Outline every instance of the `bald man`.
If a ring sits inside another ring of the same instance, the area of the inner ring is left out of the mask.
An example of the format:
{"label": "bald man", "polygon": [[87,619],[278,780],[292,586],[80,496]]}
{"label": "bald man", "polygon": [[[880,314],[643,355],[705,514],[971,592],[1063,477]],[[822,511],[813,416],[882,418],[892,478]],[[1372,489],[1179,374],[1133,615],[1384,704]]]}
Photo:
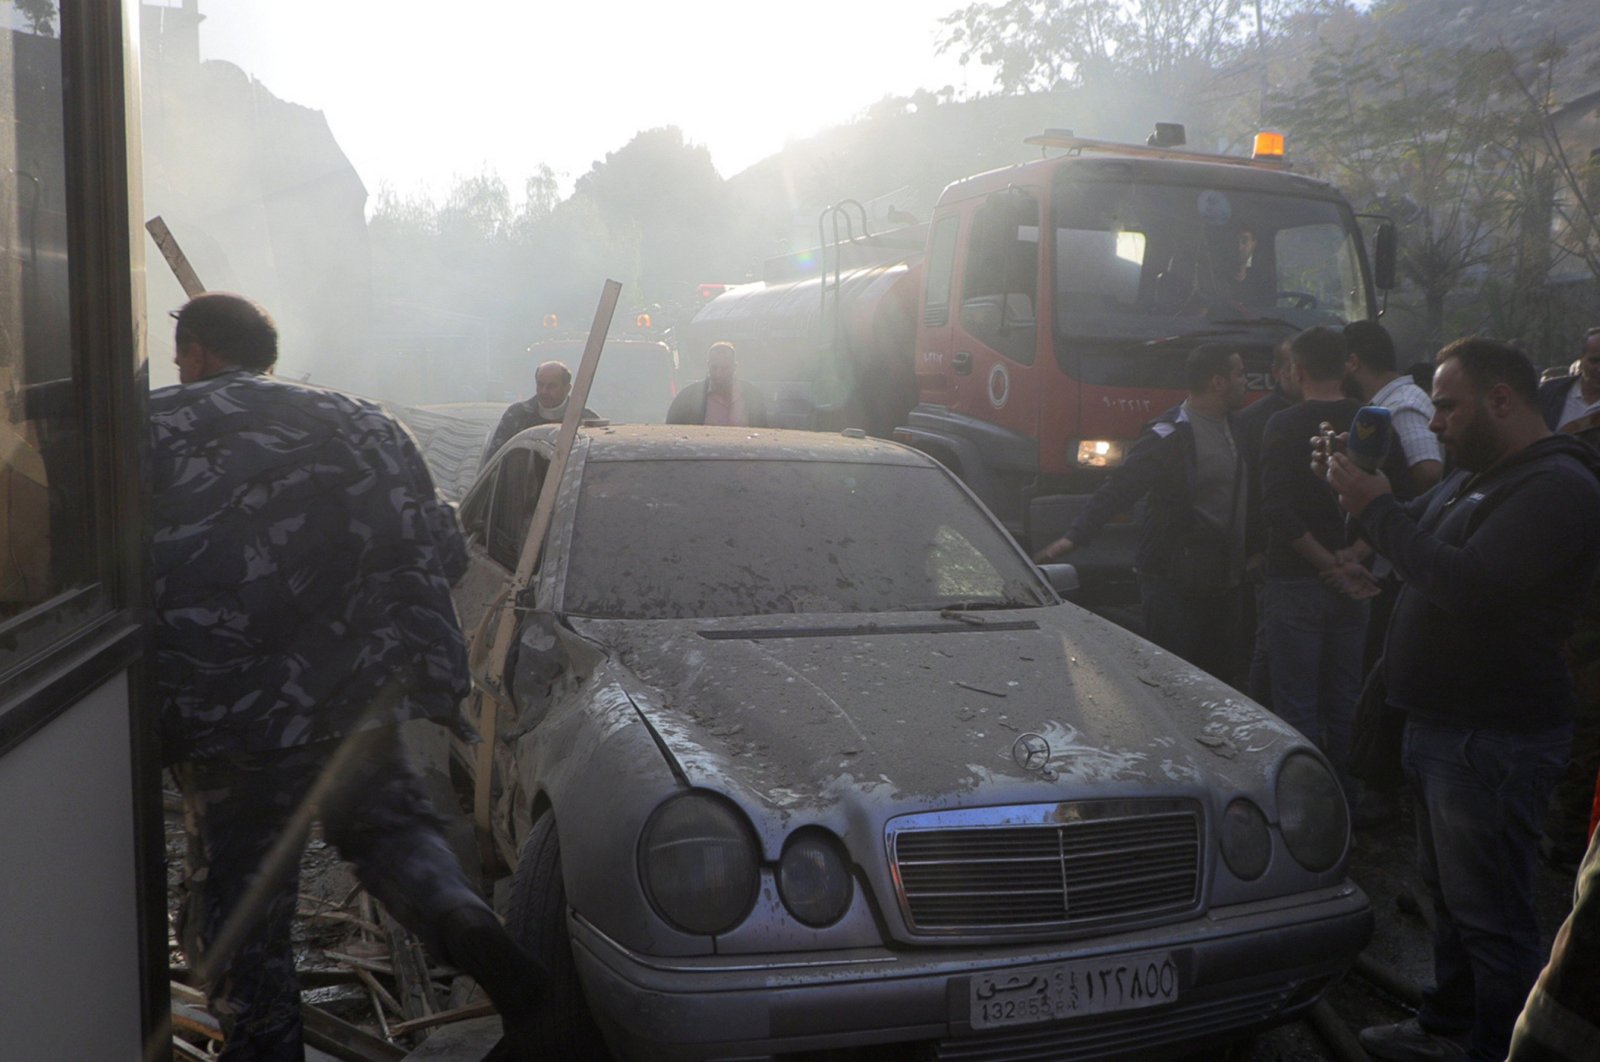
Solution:
{"label": "bald man", "polygon": [[[567,402],[571,392],[572,374],[565,364],[557,360],[549,360],[542,363],[535,371],[536,392],[530,399],[509,406],[490,438],[482,457],[481,464],[485,464],[506,442],[525,429],[543,424],[560,423],[566,414]],[[597,414],[585,407],[582,414],[584,419],[597,419]]]}
{"label": "bald man", "polygon": [[755,385],[737,379],[736,350],[730,342],[718,341],[708,350],[706,379],[687,385],[674,399],[667,414],[667,423],[761,427],[768,427],[767,413],[763,394]]}

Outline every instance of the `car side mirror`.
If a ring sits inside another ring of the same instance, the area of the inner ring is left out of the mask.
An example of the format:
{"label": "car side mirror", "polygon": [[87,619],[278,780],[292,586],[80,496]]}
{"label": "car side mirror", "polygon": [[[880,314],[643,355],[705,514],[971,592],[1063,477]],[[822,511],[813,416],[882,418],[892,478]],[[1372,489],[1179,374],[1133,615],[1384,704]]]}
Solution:
{"label": "car side mirror", "polygon": [[1073,600],[1080,589],[1080,581],[1075,565],[1068,563],[1050,563],[1038,566],[1041,573],[1054,590],[1064,599]]}
{"label": "car side mirror", "polygon": [[566,652],[557,629],[555,616],[547,612],[532,612],[520,623],[507,665],[507,683],[512,701],[517,709],[517,733],[524,732],[539,724],[549,707],[551,687],[567,668]]}

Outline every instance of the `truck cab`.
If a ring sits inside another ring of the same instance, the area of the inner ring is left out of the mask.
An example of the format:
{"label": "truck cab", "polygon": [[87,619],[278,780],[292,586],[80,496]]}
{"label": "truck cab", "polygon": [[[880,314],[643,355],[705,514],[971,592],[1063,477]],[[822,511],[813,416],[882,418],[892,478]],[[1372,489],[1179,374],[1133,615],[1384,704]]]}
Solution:
{"label": "truck cab", "polygon": [[[1188,152],[1170,146],[1136,147],[1050,134],[1028,140],[1066,154],[965,179],[946,188],[930,223],[913,359],[918,401],[894,436],[936,456],[958,473],[1023,542],[1045,542],[1064,531],[1149,420],[1182,400],[1184,359],[1198,343],[1223,342],[1240,349],[1253,391],[1265,391],[1271,350],[1282,339],[1313,325],[1336,325],[1375,317],[1374,281],[1355,216],[1345,199],[1329,184],[1287,171],[1280,156],[1248,159]],[[1131,518],[1073,556],[1089,586],[1099,573],[1126,572],[1131,564],[1134,523]],[[1380,232],[1380,274],[1392,275],[1392,234]]]}

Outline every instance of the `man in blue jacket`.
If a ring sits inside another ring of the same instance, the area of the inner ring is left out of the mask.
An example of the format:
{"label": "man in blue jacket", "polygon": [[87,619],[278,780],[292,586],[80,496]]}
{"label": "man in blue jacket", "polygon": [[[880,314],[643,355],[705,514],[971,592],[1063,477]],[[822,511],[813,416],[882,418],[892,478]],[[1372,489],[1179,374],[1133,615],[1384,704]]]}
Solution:
{"label": "man in blue jacket", "polygon": [[1383,476],[1365,474],[1343,455],[1332,457],[1328,475],[1342,505],[1405,581],[1392,616],[1383,664],[1388,705],[1405,713],[1402,761],[1415,798],[1420,870],[1433,895],[1438,920],[1434,940],[1435,979],[1416,1018],[1364,1030],[1360,1039],[1371,1055],[1388,1059],[1505,1059],[1513,1025],[1544,960],[1532,898],[1539,831],[1549,796],[1566,763],[1572,733],[1573,683],[1561,652],[1600,562],[1600,455],[1571,436],[1551,434],[1538,406],[1536,370],[1522,353],[1496,340],[1460,339],[1440,352],[1431,427],[1458,469],[1427,494],[1407,504],[1396,500]]}
{"label": "man in blue jacket", "polygon": [[1216,343],[1197,346],[1185,362],[1189,398],[1148,424],[1121,466],[1103,484],[1065,535],[1038,552],[1038,560],[1050,561],[1089,541],[1113,517],[1148,496],[1149,502],[1135,558],[1146,638],[1228,682],[1236,680],[1245,538],[1248,475],[1232,416],[1243,404],[1245,389],[1243,360],[1233,348]]}

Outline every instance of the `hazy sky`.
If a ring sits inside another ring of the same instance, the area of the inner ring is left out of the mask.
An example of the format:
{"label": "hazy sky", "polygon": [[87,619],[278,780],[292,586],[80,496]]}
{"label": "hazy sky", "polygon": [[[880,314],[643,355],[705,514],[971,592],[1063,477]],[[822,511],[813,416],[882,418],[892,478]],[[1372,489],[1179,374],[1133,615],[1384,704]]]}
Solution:
{"label": "hazy sky", "polygon": [[963,91],[986,87],[986,73],[935,53],[939,17],[962,4],[957,0],[826,0],[694,3],[474,0],[426,3],[398,0],[201,0],[201,58],[233,61],[288,101],[321,109],[370,191],[387,182],[398,190],[444,192],[454,176],[496,169],[516,193],[541,161],[550,164],[567,190],[572,180],[640,130],[675,123],[691,141],[708,146],[719,172],[727,177],[782,147],[784,141],[847,120],[881,97],[951,84]]}

